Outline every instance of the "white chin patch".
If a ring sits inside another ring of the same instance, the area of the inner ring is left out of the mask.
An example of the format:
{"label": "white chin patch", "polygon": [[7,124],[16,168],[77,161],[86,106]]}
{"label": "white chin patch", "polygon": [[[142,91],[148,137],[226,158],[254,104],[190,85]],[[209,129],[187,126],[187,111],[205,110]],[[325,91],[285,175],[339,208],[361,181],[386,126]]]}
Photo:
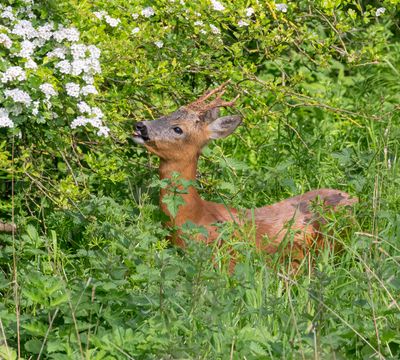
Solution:
{"label": "white chin patch", "polygon": [[144,141],[142,137],[138,136],[133,136],[133,141],[138,144],[144,144],[145,141]]}

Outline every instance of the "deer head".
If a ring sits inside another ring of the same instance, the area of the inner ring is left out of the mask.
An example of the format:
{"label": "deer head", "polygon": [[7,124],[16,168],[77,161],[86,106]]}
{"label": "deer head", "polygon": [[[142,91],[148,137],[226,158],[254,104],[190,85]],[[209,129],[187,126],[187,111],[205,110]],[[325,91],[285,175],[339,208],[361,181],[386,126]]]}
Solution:
{"label": "deer head", "polygon": [[227,101],[221,100],[228,82],[226,82],[216,88],[207,92],[195,101],[187,105],[168,115],[152,121],[145,121],[136,123],[136,130],[133,138],[136,143],[144,145],[149,151],[166,160],[178,160],[184,157],[195,157],[199,155],[202,149],[210,139],[216,139],[225,137],[232,133],[241,122],[241,117],[237,115],[219,117],[219,108],[224,107],[232,107],[239,96],[231,101]]}

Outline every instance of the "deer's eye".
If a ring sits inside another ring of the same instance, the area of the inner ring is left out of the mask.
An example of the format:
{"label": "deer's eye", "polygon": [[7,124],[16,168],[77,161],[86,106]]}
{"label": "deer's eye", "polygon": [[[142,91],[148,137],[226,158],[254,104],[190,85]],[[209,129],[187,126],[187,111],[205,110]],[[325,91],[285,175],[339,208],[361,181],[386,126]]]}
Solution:
{"label": "deer's eye", "polygon": [[179,127],[174,127],[173,129],[175,133],[180,134],[184,133],[183,132],[183,130]]}

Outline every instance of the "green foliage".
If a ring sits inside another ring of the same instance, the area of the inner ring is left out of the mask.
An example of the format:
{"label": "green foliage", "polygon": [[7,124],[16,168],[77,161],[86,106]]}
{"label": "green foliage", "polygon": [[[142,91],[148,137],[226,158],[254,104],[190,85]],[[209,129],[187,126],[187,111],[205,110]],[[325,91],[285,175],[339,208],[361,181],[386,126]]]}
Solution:
{"label": "green foliage", "polygon": [[[287,1],[287,12],[280,12],[273,1],[223,1],[225,9],[217,12],[208,0],[192,2],[157,0],[145,5],[138,1],[89,1],[64,0],[36,2],[33,10],[40,19],[77,27],[83,42],[101,48],[102,73],[96,81],[99,91],[95,104],[102,108],[111,131],[109,139],[99,138],[89,132],[72,130],[48,119],[31,124],[24,118],[19,119],[22,139],[0,127],[0,221],[11,221],[13,214],[20,231],[14,236],[0,233],[0,357],[6,359],[27,358],[70,359],[165,359],[182,358],[219,359],[398,358],[400,354],[400,294],[399,273],[400,203],[399,148],[400,126],[398,109],[400,60],[398,1]],[[325,229],[327,240],[336,244],[337,251],[313,254],[300,265],[300,274],[293,278],[288,263],[278,258],[267,259],[246,242],[234,241],[230,244],[240,256],[233,275],[228,273],[224,251],[190,241],[194,234],[204,231],[189,223],[183,230],[188,246],[183,250],[169,245],[170,231],[162,226],[164,218],[158,207],[158,192],[164,186],[172,191],[165,204],[173,216],[182,204],[181,196],[191,184],[158,180],[157,160],[129,141],[135,121],[157,117],[174,110],[226,79],[232,79],[225,98],[240,94],[237,111],[243,115],[244,125],[229,138],[208,145],[200,162],[198,188],[204,198],[239,208],[254,208],[319,187],[338,188],[360,197],[354,220],[332,215]],[[92,14],[103,10],[121,21],[115,28]],[[147,17],[140,14],[144,7],[151,6],[156,14]],[[12,6],[22,6],[22,1],[5,1]],[[375,16],[378,7],[386,7],[385,13]],[[66,112],[63,121],[74,116]],[[250,6],[255,14],[247,15]]]}

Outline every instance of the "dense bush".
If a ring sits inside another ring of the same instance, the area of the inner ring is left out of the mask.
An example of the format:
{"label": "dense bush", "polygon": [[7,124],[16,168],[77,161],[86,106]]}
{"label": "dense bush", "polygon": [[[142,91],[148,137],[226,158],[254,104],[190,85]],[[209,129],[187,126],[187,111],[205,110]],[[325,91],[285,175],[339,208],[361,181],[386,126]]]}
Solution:
{"label": "dense bush", "polygon": [[[13,359],[17,357],[118,359],[129,358],[248,358],[396,358],[400,356],[399,251],[400,222],[399,153],[400,124],[398,115],[400,58],[398,1],[296,1],[279,4],[271,1],[121,1],[4,1],[0,8],[0,220],[19,224],[16,235],[0,234],[0,358]],[[361,198],[352,223],[336,217],[328,224],[330,239],[341,245],[338,254],[323,253],[302,264],[302,274],[294,278],[278,258],[267,259],[246,244],[233,243],[242,257],[232,276],[227,273],[224,249],[210,249],[189,240],[193,229],[187,228],[188,248],[183,251],[170,246],[158,205],[157,160],[129,141],[134,122],[166,114],[228,79],[233,80],[225,97],[241,94],[236,111],[244,116],[244,125],[231,138],[208,145],[199,166],[199,186],[203,197],[240,208],[264,205],[318,187],[340,188]]]}

